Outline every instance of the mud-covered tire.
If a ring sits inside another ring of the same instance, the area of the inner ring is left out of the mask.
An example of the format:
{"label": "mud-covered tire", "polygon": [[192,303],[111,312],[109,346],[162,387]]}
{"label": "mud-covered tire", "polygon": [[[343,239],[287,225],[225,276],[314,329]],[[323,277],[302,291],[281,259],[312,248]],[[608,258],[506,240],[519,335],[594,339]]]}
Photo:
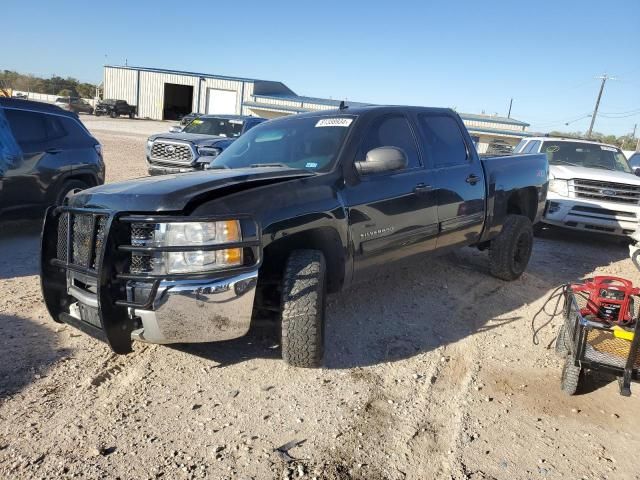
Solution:
{"label": "mud-covered tire", "polygon": [[84,182],[80,180],[70,180],[65,182],[57,193],[55,199],[55,205],[59,206],[64,204],[66,199],[71,195],[79,191],[89,188],[89,186]]}
{"label": "mud-covered tire", "polygon": [[281,299],[282,309],[281,334],[282,356],[285,362],[292,366],[312,368],[321,366],[324,352],[324,320],[326,289],[326,266],[323,252],[315,250],[295,250],[290,255],[286,263],[282,284],[282,295]]}
{"label": "mud-covered tire", "polygon": [[555,353],[559,356],[564,358],[570,353],[569,348],[567,342],[568,342],[567,335],[567,330],[564,322],[560,327],[558,334],[555,341]]}
{"label": "mud-covered tire", "polygon": [[514,280],[520,277],[528,265],[532,250],[533,242],[533,231],[531,221],[527,217],[520,215],[508,215],[506,219],[501,233],[490,242],[489,255],[490,271],[492,275],[500,279],[510,281]]}
{"label": "mud-covered tire", "polygon": [[561,387],[562,391],[569,395],[573,395],[576,394],[580,386],[580,382],[582,375],[582,368],[575,365],[572,357],[568,356],[565,359],[565,363],[563,367],[561,379]]}

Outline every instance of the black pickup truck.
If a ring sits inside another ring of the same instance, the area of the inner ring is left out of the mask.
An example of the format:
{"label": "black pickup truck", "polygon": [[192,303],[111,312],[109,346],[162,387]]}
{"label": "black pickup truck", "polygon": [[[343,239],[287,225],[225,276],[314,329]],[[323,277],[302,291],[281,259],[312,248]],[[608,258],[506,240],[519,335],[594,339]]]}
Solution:
{"label": "black pickup truck", "polygon": [[545,155],[522,155],[480,159],[461,120],[453,110],[415,107],[361,107],[291,116],[263,123],[239,138],[218,157],[215,170],[145,178],[93,188],[73,195],[66,206],[49,209],[45,218],[42,246],[42,290],[47,307],[54,320],[67,323],[107,342],[116,353],[132,352],[132,340],[160,343],[208,342],[243,337],[254,321],[273,315],[280,321],[282,356],[291,365],[306,367],[320,366],[323,358],[325,296],[358,281],[370,279],[389,263],[415,255],[434,254],[469,245],[489,250],[489,271],[498,278],[512,281],[521,275],[529,262],[533,240],[532,224],[540,218],[546,200],[548,163]]}
{"label": "black pickup truck", "polygon": [[97,104],[94,110],[95,116],[108,115],[112,118],[116,118],[122,115],[127,116],[132,119],[135,117],[136,111],[136,107],[128,104],[125,100],[105,99]]}
{"label": "black pickup truck", "polygon": [[154,134],[148,138],[146,146],[146,155],[149,175],[157,175],[190,172],[209,168],[218,155],[240,136],[255,126],[266,120],[259,117],[235,115],[201,115],[195,118],[184,127],[175,126],[168,132]]}

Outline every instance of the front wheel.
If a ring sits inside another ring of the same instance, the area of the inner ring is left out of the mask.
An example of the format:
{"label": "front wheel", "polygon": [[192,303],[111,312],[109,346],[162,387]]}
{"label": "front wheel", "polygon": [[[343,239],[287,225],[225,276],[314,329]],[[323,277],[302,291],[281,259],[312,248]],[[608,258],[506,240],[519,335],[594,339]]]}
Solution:
{"label": "front wheel", "polygon": [[507,216],[501,233],[491,241],[489,252],[490,271],[493,276],[504,280],[511,281],[519,278],[527,267],[532,252],[533,242],[533,231],[531,222],[527,216],[511,214]]}
{"label": "front wheel", "polygon": [[567,395],[575,395],[580,387],[580,382],[582,375],[582,367],[576,366],[571,356],[567,356],[563,368],[561,380],[561,388]]}
{"label": "front wheel", "polygon": [[323,252],[316,250],[295,250],[290,255],[286,263],[282,284],[282,295],[281,299],[282,309],[281,335],[282,355],[284,361],[290,365],[298,367],[321,367],[324,351],[324,320],[326,289],[326,267]]}
{"label": "front wheel", "polygon": [[110,117],[113,118],[119,117],[118,116],[118,115],[116,111],[111,111],[110,113]]}
{"label": "front wheel", "polygon": [[64,205],[71,196],[79,191],[89,188],[89,186],[84,182],[80,180],[69,180],[63,184],[61,188],[56,196],[55,204],[58,206]]}

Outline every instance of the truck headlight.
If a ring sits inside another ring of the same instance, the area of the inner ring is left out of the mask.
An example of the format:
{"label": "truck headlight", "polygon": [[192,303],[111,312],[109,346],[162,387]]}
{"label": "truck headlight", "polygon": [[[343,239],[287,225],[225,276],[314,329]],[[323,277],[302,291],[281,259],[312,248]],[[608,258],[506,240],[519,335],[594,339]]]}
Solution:
{"label": "truck headlight", "polygon": [[146,145],[146,153],[147,157],[150,157],[152,146],[153,144],[153,140],[147,140]]}
{"label": "truck headlight", "polygon": [[221,153],[221,149],[217,147],[204,146],[202,147],[198,147],[197,150],[199,156],[213,157],[217,156]]}
{"label": "truck headlight", "polygon": [[181,251],[179,247],[205,247],[214,245],[242,241],[240,223],[236,220],[228,220],[212,222],[182,222],[160,223],[149,226],[154,228],[147,239],[140,240],[132,237],[132,245],[138,245],[160,247],[171,247],[172,251],[152,252],[150,260],[150,273],[157,274],[168,274],[197,273],[239,266],[243,265],[243,257],[242,248],[234,248],[214,250],[189,248]]}
{"label": "truck headlight", "polygon": [[568,181],[559,179],[551,179],[549,182],[549,191],[553,192],[561,196],[569,197]]}

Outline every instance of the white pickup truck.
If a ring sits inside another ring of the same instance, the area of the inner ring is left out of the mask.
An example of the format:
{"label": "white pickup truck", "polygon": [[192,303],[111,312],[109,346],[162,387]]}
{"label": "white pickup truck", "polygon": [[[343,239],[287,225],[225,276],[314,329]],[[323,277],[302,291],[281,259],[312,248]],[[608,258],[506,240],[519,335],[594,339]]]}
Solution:
{"label": "white pickup truck", "polygon": [[513,152],[517,154],[538,153],[546,153],[549,163],[549,189],[542,223],[577,230],[599,232],[621,236],[630,236],[636,230],[640,216],[640,178],[635,175],[622,151],[617,147],[596,142],[569,138],[541,137],[529,137],[521,141]]}

